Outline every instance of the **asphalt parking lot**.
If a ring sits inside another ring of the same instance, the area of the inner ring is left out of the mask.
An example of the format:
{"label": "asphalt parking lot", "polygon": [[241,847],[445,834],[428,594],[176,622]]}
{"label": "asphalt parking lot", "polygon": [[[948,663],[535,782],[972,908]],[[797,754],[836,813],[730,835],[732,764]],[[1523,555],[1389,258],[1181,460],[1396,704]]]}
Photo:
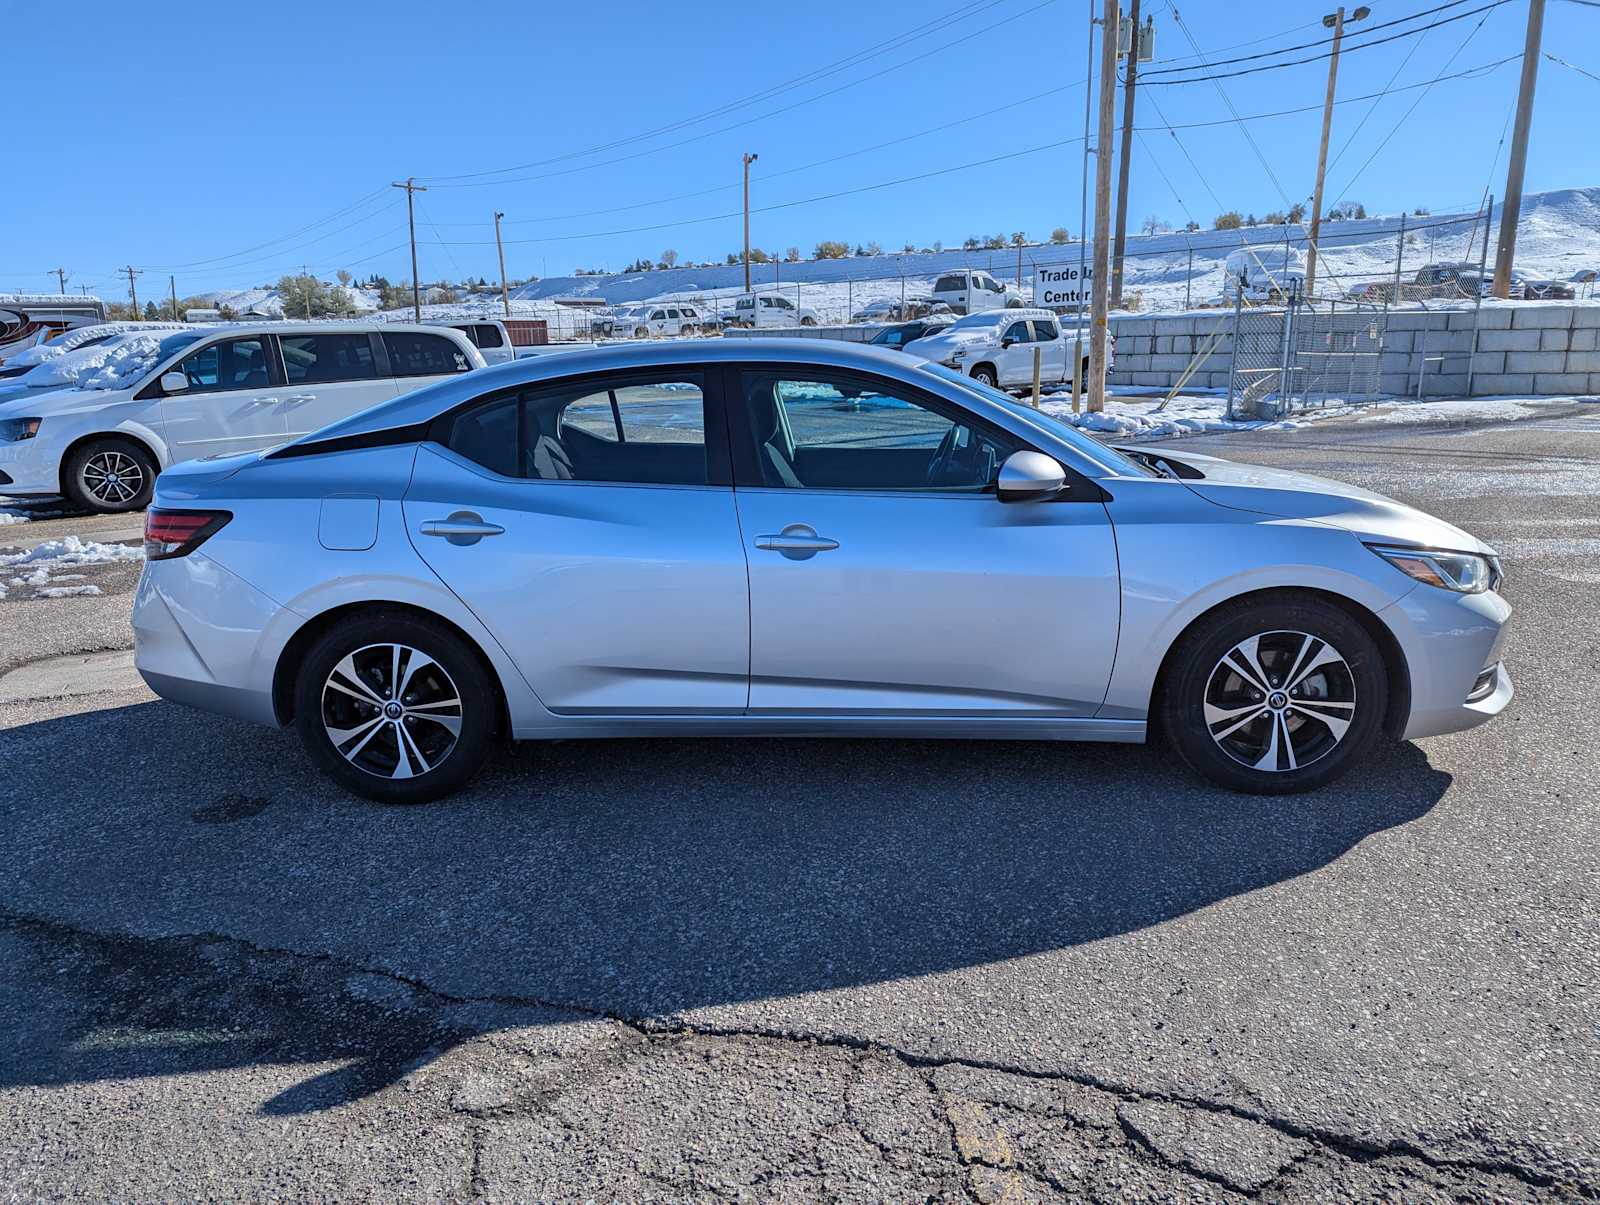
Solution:
{"label": "asphalt parking lot", "polygon": [[[1160,748],[1078,745],[780,741],[574,742],[501,754],[469,792],[437,806],[387,810],[338,794],[303,760],[294,738],[161,704],[102,657],[78,676],[47,659],[124,650],[135,564],[84,567],[100,594],[45,599],[16,586],[0,605],[0,1194],[14,1199],[341,1196],[642,1199],[1565,1199],[1600,1196],[1600,634],[1600,404],[1498,426],[1439,427],[1361,422],[1185,440],[1178,447],[1340,477],[1424,507],[1483,536],[1504,553],[1515,618],[1507,659],[1520,694],[1507,714],[1480,730],[1388,749],[1332,788],[1287,800],[1230,795],[1187,777]],[[0,528],[0,547],[70,533],[106,540],[137,524],[57,516]]]}

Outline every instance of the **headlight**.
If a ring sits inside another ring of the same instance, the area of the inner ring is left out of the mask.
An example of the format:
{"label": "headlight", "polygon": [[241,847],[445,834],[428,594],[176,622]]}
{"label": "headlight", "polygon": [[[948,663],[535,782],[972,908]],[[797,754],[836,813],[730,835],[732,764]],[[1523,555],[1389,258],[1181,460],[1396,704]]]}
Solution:
{"label": "headlight", "polygon": [[37,418],[0,419],[0,442],[12,442],[30,439],[36,436],[42,420]]}
{"label": "headlight", "polygon": [[949,366],[955,366],[961,359],[965,353],[963,349],[956,349],[950,353],[943,362]]}
{"label": "headlight", "polygon": [[1502,575],[1495,558],[1469,553],[1369,545],[1371,550],[1417,581],[1448,590],[1470,594],[1482,593],[1498,585]]}

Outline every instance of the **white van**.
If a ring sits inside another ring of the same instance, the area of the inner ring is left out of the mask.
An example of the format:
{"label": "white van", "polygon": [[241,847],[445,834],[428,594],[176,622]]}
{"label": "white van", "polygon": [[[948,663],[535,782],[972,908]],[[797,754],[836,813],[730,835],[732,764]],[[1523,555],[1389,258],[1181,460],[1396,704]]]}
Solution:
{"label": "white van", "polygon": [[500,320],[476,319],[471,321],[455,321],[439,324],[461,332],[478,348],[486,364],[490,365],[512,361],[517,357],[507,328]]}
{"label": "white van", "polygon": [[1002,284],[989,272],[978,270],[958,270],[938,276],[933,289],[933,299],[948,305],[955,314],[962,315],[1003,308],[1017,308],[1026,304],[1024,296],[1017,289]]}
{"label": "white van", "polygon": [[801,305],[776,292],[752,293],[739,294],[735,302],[732,321],[734,325],[750,328],[813,326],[820,324],[820,317],[815,310]]}
{"label": "white van", "polygon": [[464,334],[452,329],[393,324],[279,322],[204,328],[130,336],[109,352],[104,364],[72,387],[0,403],[0,495],[62,495],[86,510],[105,513],[142,509],[148,503],[157,473],[174,463],[200,457],[258,451],[280,444],[415,388],[484,366],[483,357]]}

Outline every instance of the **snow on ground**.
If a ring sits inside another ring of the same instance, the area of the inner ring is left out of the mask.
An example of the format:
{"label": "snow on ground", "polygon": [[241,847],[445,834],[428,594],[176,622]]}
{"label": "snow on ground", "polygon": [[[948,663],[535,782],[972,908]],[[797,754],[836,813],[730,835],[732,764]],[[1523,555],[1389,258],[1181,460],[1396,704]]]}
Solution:
{"label": "snow on ground", "polygon": [[86,541],[74,534],[51,540],[25,551],[0,555],[0,569],[16,571],[0,589],[0,598],[5,597],[5,588],[32,588],[37,596],[51,598],[100,594],[100,588],[90,585],[64,587],[55,583],[81,581],[84,575],[60,571],[78,567],[141,560],[144,554],[142,547]]}
{"label": "snow on ground", "polygon": [[1108,397],[1103,412],[1072,414],[1070,393],[1046,394],[1039,409],[1098,437],[1133,441],[1171,438],[1217,431],[1293,430],[1332,419],[1353,418],[1362,422],[1395,423],[1467,423],[1511,421],[1536,416],[1552,407],[1593,402],[1596,418],[1600,420],[1600,398],[1580,396],[1546,397],[1505,397],[1458,399],[1388,399],[1374,403],[1345,404],[1334,400],[1327,405],[1298,412],[1276,421],[1225,418],[1226,398],[1213,390],[1182,392],[1163,408],[1161,396],[1128,396],[1126,390]]}

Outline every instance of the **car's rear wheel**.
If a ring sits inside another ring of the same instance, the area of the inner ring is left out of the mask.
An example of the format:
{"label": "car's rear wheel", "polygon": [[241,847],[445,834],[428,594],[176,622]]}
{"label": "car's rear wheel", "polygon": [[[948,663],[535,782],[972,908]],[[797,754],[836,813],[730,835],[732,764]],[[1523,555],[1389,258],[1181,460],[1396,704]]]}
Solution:
{"label": "car's rear wheel", "polygon": [[800,318],[800,325],[809,327],[817,325],[817,320],[809,316]]}
{"label": "car's rear wheel", "polygon": [[1172,746],[1193,769],[1212,781],[1238,791],[1262,794],[1291,793],[1313,789],[1334,780],[1365,755],[1381,732],[1388,696],[1386,667],[1376,641],[1358,621],[1338,606],[1310,596],[1279,595],[1220,608],[1187,631],[1171,654],[1167,679],[1162,683],[1158,716]]}
{"label": "car's rear wheel", "polygon": [[150,503],[158,467],[148,449],[130,440],[108,437],[91,440],[73,449],[63,466],[62,480],[65,496],[74,506],[96,513],[118,513],[144,509]]}
{"label": "car's rear wheel", "polygon": [[313,645],[301,663],[296,685],[296,726],[312,760],[347,790],[385,803],[406,804],[432,801],[460,788],[479,770],[491,746],[499,715],[497,690],[476,653],[462,638],[441,624],[410,615],[380,612],[371,616],[353,616],[336,624]]}

